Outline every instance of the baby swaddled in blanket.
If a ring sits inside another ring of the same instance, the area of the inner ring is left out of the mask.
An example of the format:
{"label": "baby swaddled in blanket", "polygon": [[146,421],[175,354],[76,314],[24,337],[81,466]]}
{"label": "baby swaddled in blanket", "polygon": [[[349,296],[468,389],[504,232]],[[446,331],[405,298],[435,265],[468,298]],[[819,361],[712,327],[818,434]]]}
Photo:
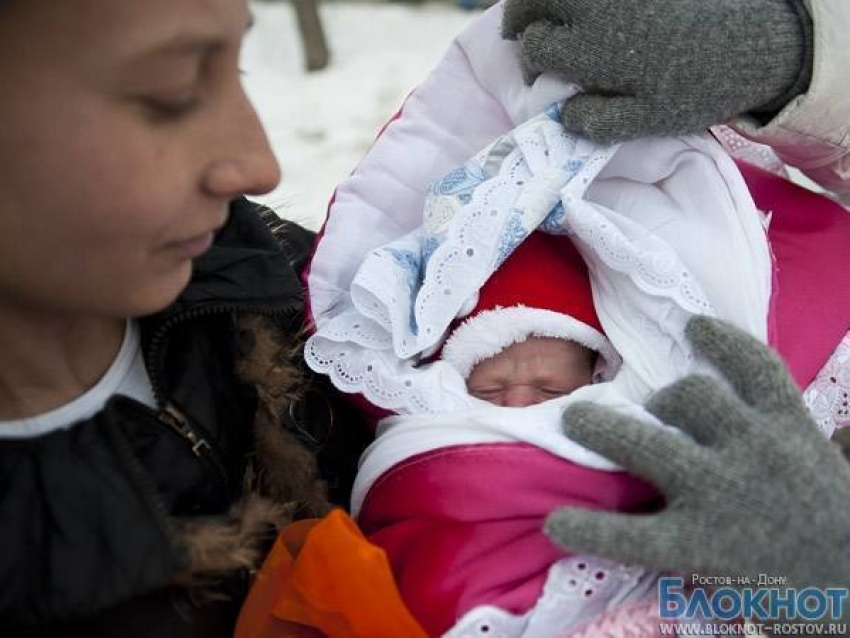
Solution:
{"label": "baby swaddled in blanket", "polygon": [[380,423],[375,441],[363,456],[351,508],[368,539],[386,551],[403,600],[429,635],[564,636],[587,630],[596,618],[639,606],[654,590],[657,574],[582,556],[569,556],[546,538],[541,528],[547,514],[563,504],[640,513],[654,506],[656,495],[648,485],[562,435],[561,412],[573,400],[593,400],[653,421],[641,406],[651,392],[692,371],[709,372],[693,358],[683,332],[687,320],[696,313],[720,316],[765,339],[771,265],[761,220],[731,162],[709,138],[646,140],[604,149],[569,135],[560,125],[556,106],[503,136],[429,189],[421,226],[366,255],[342,300],[307,344],[306,361],[345,391],[362,394],[369,402],[396,414]]}
{"label": "baby swaddled in blanket", "polygon": [[[431,635],[465,636],[480,635],[483,627],[487,636],[557,636],[608,611],[652,594],[657,579],[655,574],[589,557],[568,557],[542,535],[542,519],[552,507],[565,504],[624,511],[651,509],[657,496],[650,486],[623,472],[598,470],[546,452],[526,443],[450,444],[410,457],[404,452],[406,419],[399,419],[394,426],[384,428],[365,458],[364,477],[371,463],[400,441],[399,461],[375,480],[359,512],[359,524],[369,539],[387,552],[404,601]],[[474,309],[451,327],[451,334],[434,358],[450,364],[465,380],[470,396],[507,409],[505,427],[534,428],[526,419],[545,418],[548,410],[532,417],[530,407],[568,395],[579,388],[610,377],[620,360],[604,335],[594,308],[586,265],[567,237],[533,232],[514,250],[480,289]],[[439,427],[473,431],[500,413],[482,406],[443,420]]]}

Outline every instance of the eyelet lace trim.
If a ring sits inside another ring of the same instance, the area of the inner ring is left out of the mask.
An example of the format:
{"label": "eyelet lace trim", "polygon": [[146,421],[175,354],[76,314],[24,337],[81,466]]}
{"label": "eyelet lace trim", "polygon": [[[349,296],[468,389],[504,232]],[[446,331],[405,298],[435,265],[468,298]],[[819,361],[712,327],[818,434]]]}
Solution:
{"label": "eyelet lace trim", "polygon": [[[571,634],[574,630],[615,609],[630,608],[639,601],[651,599],[658,575],[636,567],[629,567],[601,559],[583,556],[574,556],[560,560],[551,566],[541,595],[534,607],[520,616],[492,606],[477,607],[467,612],[443,638],[562,638]],[[630,618],[626,626],[637,625],[638,620],[646,621],[642,613],[640,618]]]}
{"label": "eyelet lace trim", "polygon": [[728,126],[720,125],[711,128],[711,131],[727,152],[733,157],[749,164],[756,166],[781,177],[788,179],[789,175],[785,164],[775,153],[770,146],[754,142],[744,137]]}
{"label": "eyelet lace trim", "polygon": [[844,337],[833,354],[803,394],[804,401],[816,423],[825,436],[830,437],[837,428],[850,427],[850,331]]}

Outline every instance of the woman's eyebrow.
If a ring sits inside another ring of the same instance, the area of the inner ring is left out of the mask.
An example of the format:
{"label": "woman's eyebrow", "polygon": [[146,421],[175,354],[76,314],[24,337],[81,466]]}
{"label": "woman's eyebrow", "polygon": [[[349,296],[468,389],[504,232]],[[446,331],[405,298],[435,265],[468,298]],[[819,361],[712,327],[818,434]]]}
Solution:
{"label": "woman's eyebrow", "polygon": [[[227,45],[228,41],[225,35],[214,33],[204,33],[188,34],[184,33],[175,36],[171,39],[153,46],[138,57],[169,55],[188,55],[221,49]],[[244,32],[250,32],[255,22],[252,12],[245,23]]]}

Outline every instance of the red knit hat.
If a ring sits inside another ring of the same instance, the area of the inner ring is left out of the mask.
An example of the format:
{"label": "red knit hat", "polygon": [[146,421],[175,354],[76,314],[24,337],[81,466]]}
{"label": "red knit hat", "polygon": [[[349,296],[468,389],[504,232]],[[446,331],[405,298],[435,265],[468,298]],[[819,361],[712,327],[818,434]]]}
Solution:
{"label": "red knit hat", "polygon": [[573,341],[598,352],[612,366],[618,358],[604,334],[595,310],[587,267],[581,256],[567,237],[535,232],[523,241],[480,289],[476,306],[466,319],[454,330],[442,349],[441,358],[450,363],[466,378],[478,362],[494,356],[511,345],[532,336],[561,338]]}

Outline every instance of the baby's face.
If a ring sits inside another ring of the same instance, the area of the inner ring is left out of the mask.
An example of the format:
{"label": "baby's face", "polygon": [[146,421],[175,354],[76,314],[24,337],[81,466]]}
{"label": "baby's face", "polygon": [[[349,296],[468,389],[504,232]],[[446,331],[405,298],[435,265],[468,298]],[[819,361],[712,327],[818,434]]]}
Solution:
{"label": "baby's face", "polygon": [[562,339],[533,337],[514,344],[497,355],[476,365],[467,380],[467,387],[470,395],[503,407],[521,407],[537,404],[556,397],[565,395],[580,387],[591,383],[595,355],[593,351],[576,343]]}

